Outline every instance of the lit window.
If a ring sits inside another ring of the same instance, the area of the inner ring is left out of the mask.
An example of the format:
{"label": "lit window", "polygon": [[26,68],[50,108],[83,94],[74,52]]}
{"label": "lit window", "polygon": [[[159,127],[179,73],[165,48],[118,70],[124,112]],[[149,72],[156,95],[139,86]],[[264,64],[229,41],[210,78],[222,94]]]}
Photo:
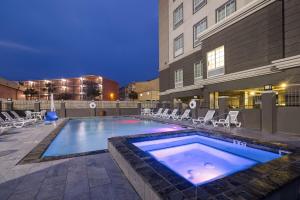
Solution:
{"label": "lit window", "polygon": [[175,80],[174,78],[175,82],[175,88],[182,87],[183,87],[183,70],[181,69],[177,70],[175,72]]}
{"label": "lit window", "polygon": [[194,13],[195,13],[201,9],[207,2],[207,0],[193,0],[193,7]]}
{"label": "lit window", "polygon": [[207,53],[207,73],[208,77],[218,75],[224,74],[225,59],[224,46],[222,46],[218,48],[211,51]]}
{"label": "lit window", "polygon": [[197,81],[202,79],[203,77],[203,65],[202,61],[200,61],[194,64],[194,83],[195,85]]}
{"label": "lit window", "polygon": [[216,10],[216,22],[218,22],[222,20],[230,15],[234,12],[236,11],[236,4],[235,0],[230,0],[222,6]]}
{"label": "lit window", "polygon": [[183,2],[181,5],[174,10],[173,15],[173,25],[174,29],[175,29],[183,23]]}
{"label": "lit window", "polygon": [[179,36],[174,40],[174,57],[176,57],[183,54],[184,52],[184,39],[183,34]]}
{"label": "lit window", "polygon": [[194,47],[198,46],[201,42],[199,38],[200,38],[200,34],[205,30],[207,29],[207,18],[202,19],[201,21],[194,25]]}

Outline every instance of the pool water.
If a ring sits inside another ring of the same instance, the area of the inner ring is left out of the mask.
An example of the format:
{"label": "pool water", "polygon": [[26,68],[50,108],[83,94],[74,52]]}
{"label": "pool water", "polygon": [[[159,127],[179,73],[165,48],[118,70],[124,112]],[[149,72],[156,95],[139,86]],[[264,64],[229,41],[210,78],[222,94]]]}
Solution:
{"label": "pool water", "polygon": [[133,144],[143,150],[150,153],[153,157],[166,166],[195,185],[201,185],[229,175],[252,167],[260,163],[264,163],[280,157],[280,155],[275,153],[249,147],[198,135],[193,135],[191,136],[178,137],[134,143]]}
{"label": "pool water", "polygon": [[101,118],[73,119],[68,122],[53,141],[43,155],[43,157],[56,156],[62,156],[67,155],[87,152],[107,149],[107,139],[111,137],[120,136],[142,134],[148,133],[165,132],[180,130],[183,130],[184,128],[180,126],[160,123],[152,121],[141,120],[133,118],[125,117],[105,117]]}

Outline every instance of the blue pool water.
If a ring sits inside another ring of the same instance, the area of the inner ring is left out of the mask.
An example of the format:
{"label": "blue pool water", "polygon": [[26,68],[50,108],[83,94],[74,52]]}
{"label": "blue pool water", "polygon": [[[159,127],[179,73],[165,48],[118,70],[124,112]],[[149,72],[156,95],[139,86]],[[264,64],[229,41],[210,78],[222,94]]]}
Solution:
{"label": "blue pool water", "polygon": [[275,153],[240,145],[211,138],[198,135],[192,135],[190,136],[178,137],[133,143],[136,146],[149,153],[160,162],[195,185],[199,185],[216,180],[242,170],[244,170],[260,163],[264,163],[280,157],[280,155]]}
{"label": "blue pool water", "polygon": [[133,118],[123,117],[106,117],[104,118],[76,119],[70,120],[60,132],[50,145],[43,155],[43,157],[56,156],[60,156],[93,151],[107,149],[107,139],[111,137],[120,136],[140,134],[173,131],[178,130],[182,130],[185,128],[175,125],[164,124],[152,121],[141,120]]}

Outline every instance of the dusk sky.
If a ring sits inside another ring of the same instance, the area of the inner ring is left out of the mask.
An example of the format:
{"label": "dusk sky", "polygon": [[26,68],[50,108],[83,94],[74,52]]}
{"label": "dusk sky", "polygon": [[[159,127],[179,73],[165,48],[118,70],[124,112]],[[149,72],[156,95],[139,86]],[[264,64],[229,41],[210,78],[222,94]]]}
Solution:
{"label": "dusk sky", "polygon": [[158,74],[158,0],[152,0],[29,0],[8,0],[0,2],[0,76],[10,80],[51,79],[51,78],[76,77],[90,74],[101,75],[117,81],[122,85],[132,81],[145,80],[155,78]]}

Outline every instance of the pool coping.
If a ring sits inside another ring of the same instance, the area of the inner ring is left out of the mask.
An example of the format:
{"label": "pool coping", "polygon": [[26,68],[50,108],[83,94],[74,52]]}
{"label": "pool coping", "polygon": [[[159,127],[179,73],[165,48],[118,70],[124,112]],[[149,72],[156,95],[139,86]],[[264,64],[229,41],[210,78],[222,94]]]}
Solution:
{"label": "pool coping", "polygon": [[[298,185],[300,178],[300,149],[294,148],[289,148],[284,144],[277,144],[266,142],[260,142],[259,140],[230,135],[221,131],[209,132],[203,129],[195,129],[191,130],[180,131],[137,135],[109,138],[109,151],[117,162],[122,170],[136,190],[143,199],[239,199],[265,199],[278,194],[286,185]],[[195,135],[193,132],[198,132],[197,134],[227,141],[233,140],[246,141],[248,146],[278,153],[278,150],[292,151],[292,153],[266,163],[257,165],[249,169],[238,172],[226,177],[198,186],[194,185],[159,162],[150,155],[132,144],[135,142],[180,136]]]}
{"label": "pool coping", "polygon": [[[123,116],[116,116],[94,117],[76,117],[64,118],[62,122],[60,122],[56,128],[52,131],[39,143],[25,156],[17,163],[17,165],[21,165],[25,164],[36,163],[42,162],[51,161],[69,158],[91,155],[108,152],[108,149],[99,150],[80,153],[69,154],[67,155],[53,156],[41,157],[48,148],[56,137],[57,137],[60,132],[70,120],[77,119],[81,119],[102,118],[106,118],[127,117],[133,117],[138,119],[147,120],[152,120],[150,119],[144,119],[140,118],[137,116],[129,116],[125,115]],[[163,122],[159,122],[162,123],[166,124],[170,124],[172,123]]]}

